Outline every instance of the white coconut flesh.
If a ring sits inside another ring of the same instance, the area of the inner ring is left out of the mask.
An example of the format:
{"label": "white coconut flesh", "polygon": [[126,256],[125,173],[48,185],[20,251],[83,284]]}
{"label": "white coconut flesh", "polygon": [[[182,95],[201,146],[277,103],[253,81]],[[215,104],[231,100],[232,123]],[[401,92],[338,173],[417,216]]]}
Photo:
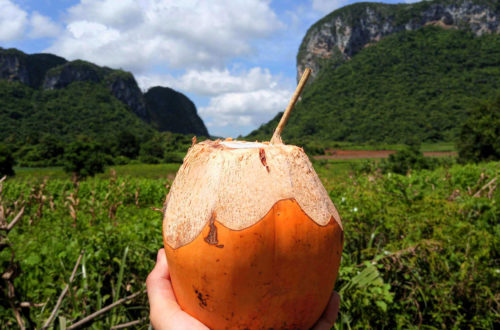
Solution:
{"label": "white coconut flesh", "polygon": [[203,141],[190,148],[167,196],[164,217],[164,231],[166,243],[174,249],[188,244],[198,237],[205,226],[213,219],[231,230],[243,230],[260,221],[279,200],[295,199],[303,211],[316,223],[321,226],[327,225],[332,217],[342,227],[339,215],[303,149],[292,145],[259,143],[236,141]]}

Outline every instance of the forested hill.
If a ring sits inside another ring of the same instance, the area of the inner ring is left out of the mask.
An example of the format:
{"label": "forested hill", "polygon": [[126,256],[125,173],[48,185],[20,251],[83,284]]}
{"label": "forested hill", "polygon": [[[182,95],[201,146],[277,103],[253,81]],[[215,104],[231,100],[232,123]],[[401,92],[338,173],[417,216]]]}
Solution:
{"label": "forested hill", "polygon": [[[447,29],[434,26],[427,26],[413,31],[402,31],[385,37],[378,42],[362,49],[349,60],[340,65],[327,59],[314,81],[306,87],[299,102],[293,112],[283,135],[287,142],[310,140],[367,142],[371,141],[393,143],[445,141],[454,141],[458,127],[465,117],[465,111],[485,100],[493,99],[500,91],[500,34],[483,33],[480,37],[468,30]],[[278,121],[278,116],[249,135],[249,139],[268,140]]]}
{"label": "forested hill", "polygon": [[390,4],[361,2],[346,6],[334,11],[311,26],[304,37],[297,55],[297,74],[299,78],[306,66],[313,69],[313,78],[320,72],[323,64],[331,65],[333,63],[338,65],[355,56],[359,51],[389,35],[403,31],[412,31],[428,25],[432,25],[467,30],[478,36],[488,33],[500,33],[500,2],[496,0],[426,0],[410,4]]}
{"label": "forested hill", "polygon": [[83,135],[99,141],[105,141],[122,131],[128,131],[143,140],[157,131],[165,131],[202,136],[208,136],[208,132],[193,103],[184,95],[171,89],[164,89],[162,94],[156,94],[155,103],[147,102],[147,92],[144,96],[131,73],[120,70],[115,70],[79,60],[69,62],[62,58],[51,54],[26,54],[18,50],[0,48],[0,142],[19,145],[36,143],[39,138],[48,134],[66,142],[71,141],[78,136]]}

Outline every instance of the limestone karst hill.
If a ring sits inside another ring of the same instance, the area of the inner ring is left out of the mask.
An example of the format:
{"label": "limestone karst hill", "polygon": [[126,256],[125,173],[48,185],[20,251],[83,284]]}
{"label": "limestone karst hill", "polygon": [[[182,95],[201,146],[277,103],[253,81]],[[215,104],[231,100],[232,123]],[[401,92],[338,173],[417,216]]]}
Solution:
{"label": "limestone karst hill", "polygon": [[[393,143],[454,141],[460,124],[468,111],[482,101],[493,99],[500,91],[500,3],[496,1],[478,0],[464,0],[454,1],[443,0],[395,5],[372,3],[358,3],[338,9],[312,25],[304,37],[297,56],[297,73],[301,74],[305,66],[313,67],[314,77],[306,88],[289,121],[283,138],[296,142],[316,140],[328,141],[379,142]],[[271,134],[279,118],[279,114],[275,119],[251,133],[248,139],[263,139]]]}
{"label": "limestone karst hill", "polygon": [[69,61],[51,54],[27,54],[15,49],[0,49],[0,141],[14,142],[35,140],[47,133],[68,141],[79,135],[85,135],[95,138],[110,136],[113,132],[128,131],[138,136],[148,135],[157,130],[204,136],[208,136],[208,132],[203,122],[197,113],[195,105],[184,95],[171,89],[164,89],[162,94],[157,96],[155,103],[147,102],[147,93],[143,94],[131,73],[99,66],[82,60]]}

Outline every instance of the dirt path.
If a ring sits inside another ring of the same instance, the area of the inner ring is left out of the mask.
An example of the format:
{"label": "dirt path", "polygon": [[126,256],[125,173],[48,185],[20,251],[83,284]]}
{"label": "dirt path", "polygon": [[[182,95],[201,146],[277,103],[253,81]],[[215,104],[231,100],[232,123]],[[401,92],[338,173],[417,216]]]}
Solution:
{"label": "dirt path", "polygon": [[[393,150],[331,150],[329,155],[314,156],[315,159],[349,159],[372,158],[388,158],[390,154],[397,152]],[[458,153],[447,151],[443,152],[437,151],[431,152],[423,152],[424,156],[429,157],[433,157],[456,156]]]}

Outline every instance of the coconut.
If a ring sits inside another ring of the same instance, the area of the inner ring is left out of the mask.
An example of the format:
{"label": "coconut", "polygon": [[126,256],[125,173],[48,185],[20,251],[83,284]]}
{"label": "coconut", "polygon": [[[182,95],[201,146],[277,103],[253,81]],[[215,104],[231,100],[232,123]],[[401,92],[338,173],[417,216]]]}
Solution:
{"label": "coconut", "polygon": [[166,200],[163,230],[164,242],[174,293],[182,309],[211,328],[309,328],[317,321],[328,303],[338,272],[343,244],[343,231],[340,217],[303,149],[295,146],[283,144],[277,133],[269,143],[234,141],[203,141],[190,148],[176,176]]}

